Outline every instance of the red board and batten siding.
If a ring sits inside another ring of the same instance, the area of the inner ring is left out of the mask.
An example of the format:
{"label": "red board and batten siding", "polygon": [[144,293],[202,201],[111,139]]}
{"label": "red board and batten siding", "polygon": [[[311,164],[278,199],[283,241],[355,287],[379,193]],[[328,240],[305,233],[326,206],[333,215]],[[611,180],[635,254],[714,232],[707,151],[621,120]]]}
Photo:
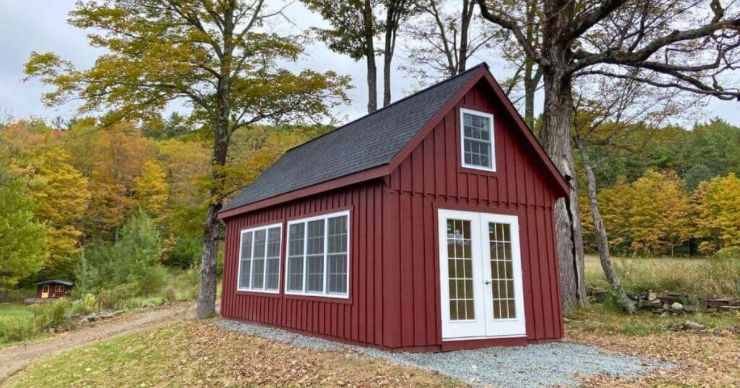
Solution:
{"label": "red board and batten siding", "polygon": [[[399,257],[396,268],[387,270],[388,283],[401,297],[399,302],[387,306],[386,316],[388,320],[385,328],[392,338],[391,347],[421,347],[441,344],[441,330],[437,222],[437,209],[468,210],[519,216],[523,284],[527,334],[526,341],[486,340],[481,342],[492,344],[547,341],[561,338],[563,334],[559,296],[558,273],[553,225],[552,208],[557,190],[554,182],[541,172],[545,167],[539,160],[529,157],[534,151],[517,132],[509,129],[512,124],[500,106],[494,104],[487,88],[480,85],[470,91],[390,175],[389,199],[386,205],[385,230],[389,238],[385,241],[387,254]],[[460,163],[460,107],[494,114],[495,125],[496,173],[463,168]],[[460,341],[453,345],[464,346],[467,341]]]}
{"label": "red board and batten siding", "polygon": [[[227,219],[227,229],[221,312],[223,316],[283,327],[330,337],[379,346],[383,346],[383,278],[377,274],[382,273],[382,211],[387,189],[382,180],[375,180],[290,202],[285,204]],[[350,280],[349,299],[342,299],[289,295],[284,294],[285,270],[285,239],[287,221],[342,210],[350,210]],[[236,291],[240,231],[251,227],[283,222],[281,253],[280,294],[270,294]]]}
{"label": "red board and batten siding", "polygon": [[[221,309],[223,316],[261,323],[343,340],[388,348],[433,350],[493,344],[518,344],[559,339],[563,336],[552,211],[558,184],[545,170],[547,166],[535,155],[536,151],[520,131],[510,129],[516,124],[482,80],[466,94],[384,179],[376,179],[300,198],[266,208],[226,218],[227,233]],[[499,339],[442,343],[441,327],[437,209],[453,209],[519,215],[524,298],[527,337],[523,339]],[[351,211],[350,250],[350,291],[348,300],[288,295],[284,295],[286,221],[346,209]],[[239,233],[243,228],[283,222],[283,242],[281,246],[281,289],[279,295],[236,291]],[[460,162],[459,111],[461,107],[494,114],[496,173],[462,168]]]}

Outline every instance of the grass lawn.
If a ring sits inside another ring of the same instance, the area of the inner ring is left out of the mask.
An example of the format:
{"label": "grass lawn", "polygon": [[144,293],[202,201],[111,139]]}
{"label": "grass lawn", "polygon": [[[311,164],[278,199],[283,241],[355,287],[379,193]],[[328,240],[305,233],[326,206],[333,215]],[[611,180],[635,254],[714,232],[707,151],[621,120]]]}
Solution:
{"label": "grass lawn", "polygon": [[32,315],[31,311],[24,305],[20,304],[4,303],[0,303],[0,323],[10,322],[10,321],[30,319]]}
{"label": "grass lawn", "polygon": [[33,317],[33,314],[27,306],[19,304],[5,303],[0,303],[0,347],[4,346],[7,343],[18,339],[12,337],[17,331],[22,331],[26,328],[30,329]]}
{"label": "grass lawn", "polygon": [[209,323],[191,321],[168,324],[164,326],[108,340],[92,345],[78,348],[33,365],[10,379],[10,385],[21,387],[56,386],[261,386],[307,385],[316,386],[460,386],[464,384],[436,373],[393,364],[387,361],[365,358],[346,351],[321,351],[300,348],[218,328]]}

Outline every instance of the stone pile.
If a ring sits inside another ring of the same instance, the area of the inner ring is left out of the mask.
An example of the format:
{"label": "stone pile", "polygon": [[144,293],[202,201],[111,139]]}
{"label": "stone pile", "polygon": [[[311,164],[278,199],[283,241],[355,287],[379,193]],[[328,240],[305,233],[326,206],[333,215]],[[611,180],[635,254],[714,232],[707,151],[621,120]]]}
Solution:
{"label": "stone pile", "polygon": [[[740,300],[729,298],[702,298],[690,297],[689,295],[666,291],[667,292],[645,292],[637,294],[630,294],[629,296],[635,303],[638,309],[645,311],[651,311],[656,314],[667,315],[676,315],[701,311],[706,312],[740,311]],[[591,288],[587,290],[592,300],[598,303],[602,303],[608,297],[609,292],[605,290],[595,288]]]}

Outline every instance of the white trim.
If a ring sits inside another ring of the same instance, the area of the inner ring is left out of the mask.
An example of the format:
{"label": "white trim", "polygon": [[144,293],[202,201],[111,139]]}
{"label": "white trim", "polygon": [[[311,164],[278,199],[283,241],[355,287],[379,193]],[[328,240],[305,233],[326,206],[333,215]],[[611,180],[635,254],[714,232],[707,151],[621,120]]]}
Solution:
{"label": "white trim", "polygon": [[[495,127],[494,122],[494,117],[492,114],[465,108],[460,108],[459,126],[460,152],[460,160],[462,167],[467,168],[492,172],[496,171],[495,137],[494,130]],[[465,140],[464,131],[464,114],[468,114],[488,118],[490,125],[489,131],[490,139],[490,154],[491,168],[476,165],[472,165],[465,163],[465,153],[464,144]]]}
{"label": "white trim", "polygon": [[[285,257],[286,263],[284,276],[285,278],[285,286],[284,293],[288,295],[313,296],[342,299],[349,299],[351,271],[351,218],[349,210],[324,214],[287,221],[287,228],[285,250]],[[347,249],[346,253],[347,257],[346,266],[347,264],[346,293],[328,293],[328,219],[343,216],[347,216]],[[312,292],[306,291],[307,273],[308,269],[307,258],[308,222],[322,220],[324,221],[324,243],[323,256],[324,284],[322,292]],[[295,224],[304,224],[304,233],[303,266],[302,289],[305,291],[293,291],[288,289],[289,280],[289,267],[290,227]]]}
{"label": "white trim", "polygon": [[[518,216],[442,209],[438,209],[438,215],[440,286],[440,299],[442,334],[442,341],[496,338],[513,338],[526,336],[526,322],[524,306],[523,284],[518,220]],[[473,284],[475,320],[449,320],[449,291],[447,241],[447,219],[471,221],[471,245],[473,277]],[[490,285],[485,285],[485,280],[491,279],[490,250],[485,248],[489,244],[488,227],[489,222],[510,224],[512,259],[516,313],[516,318],[494,319],[493,310],[492,290]]]}
{"label": "white trim", "polygon": [[[276,289],[265,289],[267,285],[267,250],[269,247],[269,229],[278,228],[279,232],[279,243],[282,244],[282,223],[275,223],[277,224],[264,225],[257,227],[241,230],[238,249],[238,267],[236,283],[237,291],[256,292],[260,293],[279,294],[281,287],[281,279],[282,267],[280,255],[282,251],[282,247],[278,246],[278,284]],[[254,246],[255,244],[254,233],[261,230],[265,230],[265,244],[263,276],[263,289],[254,289],[252,281],[253,274],[252,267],[254,256]],[[241,272],[242,260],[242,247],[244,234],[252,232],[251,246],[248,248],[251,250],[250,263],[250,279],[249,283],[250,287],[246,288],[240,287]]]}

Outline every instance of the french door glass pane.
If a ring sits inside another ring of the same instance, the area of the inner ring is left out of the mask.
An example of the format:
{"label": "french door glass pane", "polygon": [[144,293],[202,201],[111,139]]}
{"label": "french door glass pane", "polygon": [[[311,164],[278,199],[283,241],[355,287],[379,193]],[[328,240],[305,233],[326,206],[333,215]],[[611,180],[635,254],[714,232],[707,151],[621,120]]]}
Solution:
{"label": "french door glass pane", "polygon": [[472,257],[471,222],[467,220],[461,220],[447,219],[447,228],[448,264],[449,290],[449,302],[450,320],[468,320],[475,319],[473,284]]}
{"label": "french door glass pane", "polygon": [[488,228],[491,262],[490,261],[492,280],[493,313],[494,319],[503,319],[516,318],[513,265],[512,258],[510,225],[502,223],[489,223]]}
{"label": "french door glass pane", "polygon": [[238,288],[249,288],[250,284],[251,257],[252,239],[252,232],[247,232],[242,235],[240,259],[240,270],[239,283]]}
{"label": "french door glass pane", "polygon": [[303,291],[303,275],[304,273],[303,262],[305,229],[305,223],[301,223],[299,224],[292,224],[289,229],[288,268],[288,282],[287,286],[289,291]]}

